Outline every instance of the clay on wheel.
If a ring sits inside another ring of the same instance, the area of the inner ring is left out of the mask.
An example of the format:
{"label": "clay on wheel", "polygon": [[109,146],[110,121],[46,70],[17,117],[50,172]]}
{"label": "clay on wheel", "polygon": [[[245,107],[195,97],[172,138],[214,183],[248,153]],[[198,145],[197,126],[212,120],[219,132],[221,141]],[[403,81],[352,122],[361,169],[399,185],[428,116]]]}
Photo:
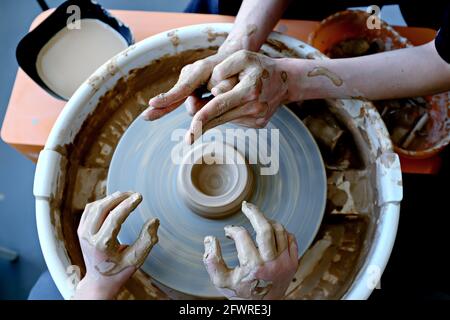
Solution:
{"label": "clay on wheel", "polygon": [[[123,135],[114,153],[108,174],[107,192],[111,193],[117,190],[131,190],[143,194],[143,200],[141,204],[123,225],[119,237],[121,243],[132,243],[137,236],[144,222],[152,218],[158,218],[160,222],[158,233],[159,241],[141,268],[158,283],[168,288],[193,296],[205,298],[218,298],[222,297],[211,282],[202,261],[204,248],[203,240],[206,235],[213,235],[220,241],[225,262],[231,267],[238,265],[237,254],[234,242],[226,237],[223,231],[225,225],[237,225],[245,227],[254,239],[255,233],[248,220],[240,211],[217,218],[204,217],[190,208],[179,192],[178,183],[181,164],[174,164],[171,160],[172,151],[182,140],[184,132],[178,140],[171,139],[176,129],[188,129],[192,118],[186,112],[182,105],[168,115],[156,121],[150,122],[137,118]],[[285,226],[287,230],[295,235],[298,242],[299,257],[303,254],[312,242],[321,223],[325,207],[326,195],[326,178],[324,165],[317,144],[301,121],[286,107],[280,107],[266,128],[269,142],[267,148],[271,146],[271,130],[279,130],[279,156],[276,164],[280,167],[275,175],[262,175],[261,170],[268,167],[264,157],[257,159],[256,164],[249,160],[249,151],[257,148],[257,143],[244,128],[228,123],[217,128],[222,132],[228,129],[241,130],[239,136],[232,145],[247,161],[253,176],[253,187],[247,201],[256,204],[268,219],[274,220]],[[203,138],[203,144],[213,141],[211,132],[207,131]],[[258,154],[270,154],[263,148],[258,148]],[[197,188],[205,189],[204,183],[197,182]],[[209,175],[207,170],[200,174]]]}
{"label": "clay on wheel", "polygon": [[[247,200],[251,194],[253,183],[253,175],[251,170],[247,165],[244,157],[234,148],[226,143],[218,142],[210,142],[197,145],[184,158],[179,171],[177,185],[180,195],[188,207],[194,212],[206,218],[221,218],[227,215],[232,214],[240,209],[242,201]],[[220,151],[214,153],[211,150]]]}

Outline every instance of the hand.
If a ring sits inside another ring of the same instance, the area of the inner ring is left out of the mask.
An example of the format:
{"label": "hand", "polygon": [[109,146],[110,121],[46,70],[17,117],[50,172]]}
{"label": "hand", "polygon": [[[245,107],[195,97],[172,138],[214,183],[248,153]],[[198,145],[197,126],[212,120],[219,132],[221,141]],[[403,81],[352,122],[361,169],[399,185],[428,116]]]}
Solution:
{"label": "hand", "polygon": [[[210,79],[211,91],[215,97],[205,105],[198,110],[193,118],[190,129],[186,136],[186,142],[191,143],[202,133],[214,127],[230,121],[252,128],[261,128],[266,126],[272,116],[280,105],[288,100],[288,73],[283,70],[282,60],[270,58],[261,54],[242,50],[230,56],[214,68]],[[238,83],[232,87],[235,78],[238,78]]]}
{"label": "hand", "polygon": [[246,229],[238,226],[225,226],[225,234],[234,240],[236,245],[240,266],[230,270],[223,260],[219,243],[217,239],[211,236],[205,237],[204,242],[205,246],[204,263],[213,283],[227,298],[248,299],[282,299],[298,267],[298,247],[294,236],[286,231],[280,223],[268,221],[255,205],[243,201],[242,206],[242,211],[247,216],[256,232],[256,247]]}
{"label": "hand", "polygon": [[[214,67],[240,48],[238,41],[227,39],[223,45],[219,49],[217,53],[204,59],[196,61],[192,64],[187,65],[182,68],[179,78],[175,86],[165,93],[160,94],[149,101],[149,108],[142,113],[142,117],[146,120],[156,120],[176,109],[186,100],[186,105],[187,111],[192,115],[206,103],[204,98],[203,100],[196,91],[205,85],[207,85],[212,73]],[[228,87],[231,88],[237,83],[237,79],[227,79]],[[209,89],[212,86],[208,85]]]}
{"label": "hand", "polygon": [[139,204],[142,200],[142,196],[138,193],[128,192],[117,192],[102,199],[87,205],[82,216],[77,232],[79,237],[81,248],[86,266],[86,275],[77,286],[74,299],[112,299],[117,295],[124,284],[143,263],[152,248],[158,242],[157,231],[160,222],[156,219],[151,219],[145,223],[137,240],[131,246],[119,244],[117,238],[121,225],[129,215]]}

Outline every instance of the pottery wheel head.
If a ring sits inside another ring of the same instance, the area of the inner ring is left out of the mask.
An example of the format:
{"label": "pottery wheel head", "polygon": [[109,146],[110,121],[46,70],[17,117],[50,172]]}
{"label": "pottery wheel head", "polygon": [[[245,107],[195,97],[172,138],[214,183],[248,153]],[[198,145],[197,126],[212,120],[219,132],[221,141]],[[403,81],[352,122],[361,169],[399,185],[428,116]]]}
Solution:
{"label": "pottery wheel head", "polygon": [[209,131],[191,147],[185,144],[183,138],[192,118],[180,107],[168,115],[156,121],[150,122],[137,118],[123,135],[114,153],[108,174],[107,193],[130,190],[142,193],[143,199],[141,204],[123,225],[118,239],[123,243],[132,243],[137,237],[144,222],[153,217],[160,219],[159,240],[142,267],[145,272],[162,285],[186,294],[206,298],[216,298],[221,296],[212,284],[202,262],[204,237],[209,235],[216,236],[221,243],[224,258],[230,268],[237,265],[237,254],[233,241],[225,237],[223,228],[227,225],[242,225],[255,237],[255,232],[240,210],[241,201],[246,200],[257,205],[269,219],[278,221],[297,237],[300,257],[312,242],[322,221],[326,199],[326,178],[324,165],[317,145],[305,126],[293,113],[283,106],[275,114],[267,127],[259,130],[243,128],[232,124],[226,124]]}

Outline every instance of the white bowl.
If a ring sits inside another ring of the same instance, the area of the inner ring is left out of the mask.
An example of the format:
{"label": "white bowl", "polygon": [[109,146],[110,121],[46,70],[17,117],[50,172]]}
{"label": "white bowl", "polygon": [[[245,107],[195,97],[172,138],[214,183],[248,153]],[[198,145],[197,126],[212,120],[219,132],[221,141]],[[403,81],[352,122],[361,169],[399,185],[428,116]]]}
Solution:
{"label": "white bowl", "polygon": [[[44,149],[40,154],[36,170],[33,192],[36,198],[36,218],[41,247],[49,270],[57,286],[65,299],[70,298],[73,293],[73,269],[70,256],[75,255],[64,240],[69,235],[63,233],[62,220],[64,198],[68,185],[68,170],[76,168],[74,163],[69,160],[77,146],[73,146],[76,136],[85,129],[84,125],[89,116],[102,111],[97,108],[101,97],[117,83],[120,78],[127,77],[132,69],[144,67],[156,59],[190,49],[206,48],[219,45],[224,41],[223,33],[231,30],[232,24],[208,24],[190,26],[153,36],[130,47],[110,60],[97,70],[75,93],[63,109],[51,132]],[[384,271],[395,239],[399,217],[399,205],[402,197],[401,176],[399,160],[393,149],[388,133],[379,115],[371,104],[355,100],[330,101],[332,111],[336,114],[352,133],[365,164],[371,174],[368,178],[371,186],[375,191],[369,216],[370,224],[360,256],[352,266],[354,272],[341,288],[340,298],[349,299],[365,299],[372,293],[374,280]],[[295,56],[321,59],[325,58],[313,48],[298,40],[273,32],[269,39],[269,45],[264,47],[264,51],[274,56]],[[295,285],[289,290],[294,291],[298,289]],[[172,297],[178,296],[173,292]]]}

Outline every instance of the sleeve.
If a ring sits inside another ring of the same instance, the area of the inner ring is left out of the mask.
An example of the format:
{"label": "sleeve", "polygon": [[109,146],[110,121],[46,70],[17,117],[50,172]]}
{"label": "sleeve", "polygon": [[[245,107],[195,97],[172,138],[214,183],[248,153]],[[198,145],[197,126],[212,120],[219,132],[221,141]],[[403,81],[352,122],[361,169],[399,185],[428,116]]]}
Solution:
{"label": "sleeve", "polygon": [[442,26],[438,33],[437,38],[436,36],[435,43],[436,49],[440,56],[448,63],[450,63],[450,31],[449,10],[450,6],[447,10]]}

